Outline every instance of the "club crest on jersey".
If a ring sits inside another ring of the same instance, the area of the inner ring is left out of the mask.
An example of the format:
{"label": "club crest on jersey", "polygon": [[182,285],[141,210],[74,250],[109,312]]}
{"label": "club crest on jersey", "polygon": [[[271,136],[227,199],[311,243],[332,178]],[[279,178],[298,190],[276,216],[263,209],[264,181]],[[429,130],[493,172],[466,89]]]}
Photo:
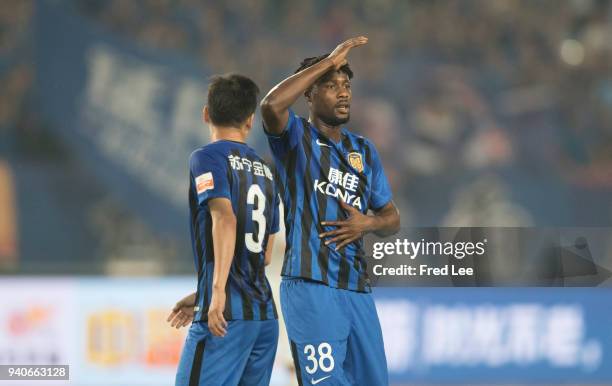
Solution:
{"label": "club crest on jersey", "polygon": [[195,179],[197,194],[201,194],[210,189],[214,189],[214,181],[213,176],[211,172],[207,172],[199,176]]}
{"label": "club crest on jersey", "polygon": [[363,164],[362,156],[360,153],[356,152],[352,152],[348,154],[348,161],[351,166],[360,173],[363,172],[364,167]]}

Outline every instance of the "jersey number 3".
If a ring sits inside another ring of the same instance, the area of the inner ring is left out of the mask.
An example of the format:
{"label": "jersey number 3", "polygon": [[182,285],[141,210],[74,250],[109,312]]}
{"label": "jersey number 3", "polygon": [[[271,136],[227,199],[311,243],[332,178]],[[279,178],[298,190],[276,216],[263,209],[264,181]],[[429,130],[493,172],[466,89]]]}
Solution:
{"label": "jersey number 3", "polygon": [[247,195],[247,204],[252,205],[252,219],[255,224],[256,222],[257,236],[255,240],[253,232],[245,233],[245,245],[250,252],[257,253],[262,252],[263,239],[266,226],[266,219],[264,213],[266,202],[265,197],[259,185],[253,184],[249,189]]}

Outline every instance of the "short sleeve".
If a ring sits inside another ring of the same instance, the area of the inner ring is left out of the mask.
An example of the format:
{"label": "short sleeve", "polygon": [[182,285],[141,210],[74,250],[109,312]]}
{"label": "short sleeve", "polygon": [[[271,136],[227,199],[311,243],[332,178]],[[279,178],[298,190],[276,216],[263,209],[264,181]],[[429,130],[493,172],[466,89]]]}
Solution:
{"label": "short sleeve", "polygon": [[212,198],[225,197],[231,200],[230,183],[228,179],[228,170],[227,161],[220,155],[208,153],[203,150],[198,150],[191,155],[190,162],[191,183],[197,194],[199,204],[202,205]]}
{"label": "short sleeve", "polygon": [[372,178],[371,187],[371,193],[370,197],[369,208],[373,210],[378,210],[380,209],[392,200],[392,192],[377,151],[371,143],[368,143],[371,153],[372,160],[371,167]]}
{"label": "short sleeve", "polygon": [[275,197],[273,204],[272,213],[270,232],[270,234],[274,234],[278,232],[279,230],[279,214],[280,198],[278,194],[276,194]]}
{"label": "short sleeve", "polygon": [[289,108],[289,115],[287,123],[281,134],[277,135],[268,132],[264,126],[264,132],[266,133],[271,150],[274,155],[278,157],[282,157],[296,146],[303,134],[304,129],[299,116],[298,116]]}

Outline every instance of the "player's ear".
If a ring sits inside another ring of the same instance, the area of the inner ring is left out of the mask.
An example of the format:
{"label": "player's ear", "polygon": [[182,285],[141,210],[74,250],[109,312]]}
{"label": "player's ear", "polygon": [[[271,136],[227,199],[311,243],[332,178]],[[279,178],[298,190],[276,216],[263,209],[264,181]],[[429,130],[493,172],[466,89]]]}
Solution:
{"label": "player's ear", "polygon": [[252,113],[250,117],[247,119],[246,123],[246,127],[249,131],[252,127],[254,122],[255,117],[255,113]]}
{"label": "player's ear", "polygon": [[205,105],[202,112],[202,115],[204,123],[208,124],[210,123],[210,119],[208,107],[209,106]]}
{"label": "player's ear", "polygon": [[304,93],[304,97],[306,98],[307,102],[311,102],[311,98],[312,90],[314,86],[311,86],[305,90]]}

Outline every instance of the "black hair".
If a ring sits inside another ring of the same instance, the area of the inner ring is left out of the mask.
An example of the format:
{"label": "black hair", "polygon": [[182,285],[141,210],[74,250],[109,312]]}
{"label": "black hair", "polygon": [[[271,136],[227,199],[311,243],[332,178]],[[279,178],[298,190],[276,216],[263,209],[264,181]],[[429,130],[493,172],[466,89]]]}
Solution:
{"label": "black hair", "polygon": [[[300,63],[300,67],[293,73],[297,73],[305,69],[310,67],[315,64],[328,57],[331,54],[329,53],[319,56],[306,58]],[[348,63],[347,63],[338,69],[342,72],[344,72],[351,80],[354,75]]]}
{"label": "black hair", "polygon": [[260,90],[253,80],[245,76],[237,74],[215,75],[210,80],[208,91],[208,99],[207,103],[210,119],[213,124],[220,126],[240,126],[255,112],[257,104],[257,98]]}

